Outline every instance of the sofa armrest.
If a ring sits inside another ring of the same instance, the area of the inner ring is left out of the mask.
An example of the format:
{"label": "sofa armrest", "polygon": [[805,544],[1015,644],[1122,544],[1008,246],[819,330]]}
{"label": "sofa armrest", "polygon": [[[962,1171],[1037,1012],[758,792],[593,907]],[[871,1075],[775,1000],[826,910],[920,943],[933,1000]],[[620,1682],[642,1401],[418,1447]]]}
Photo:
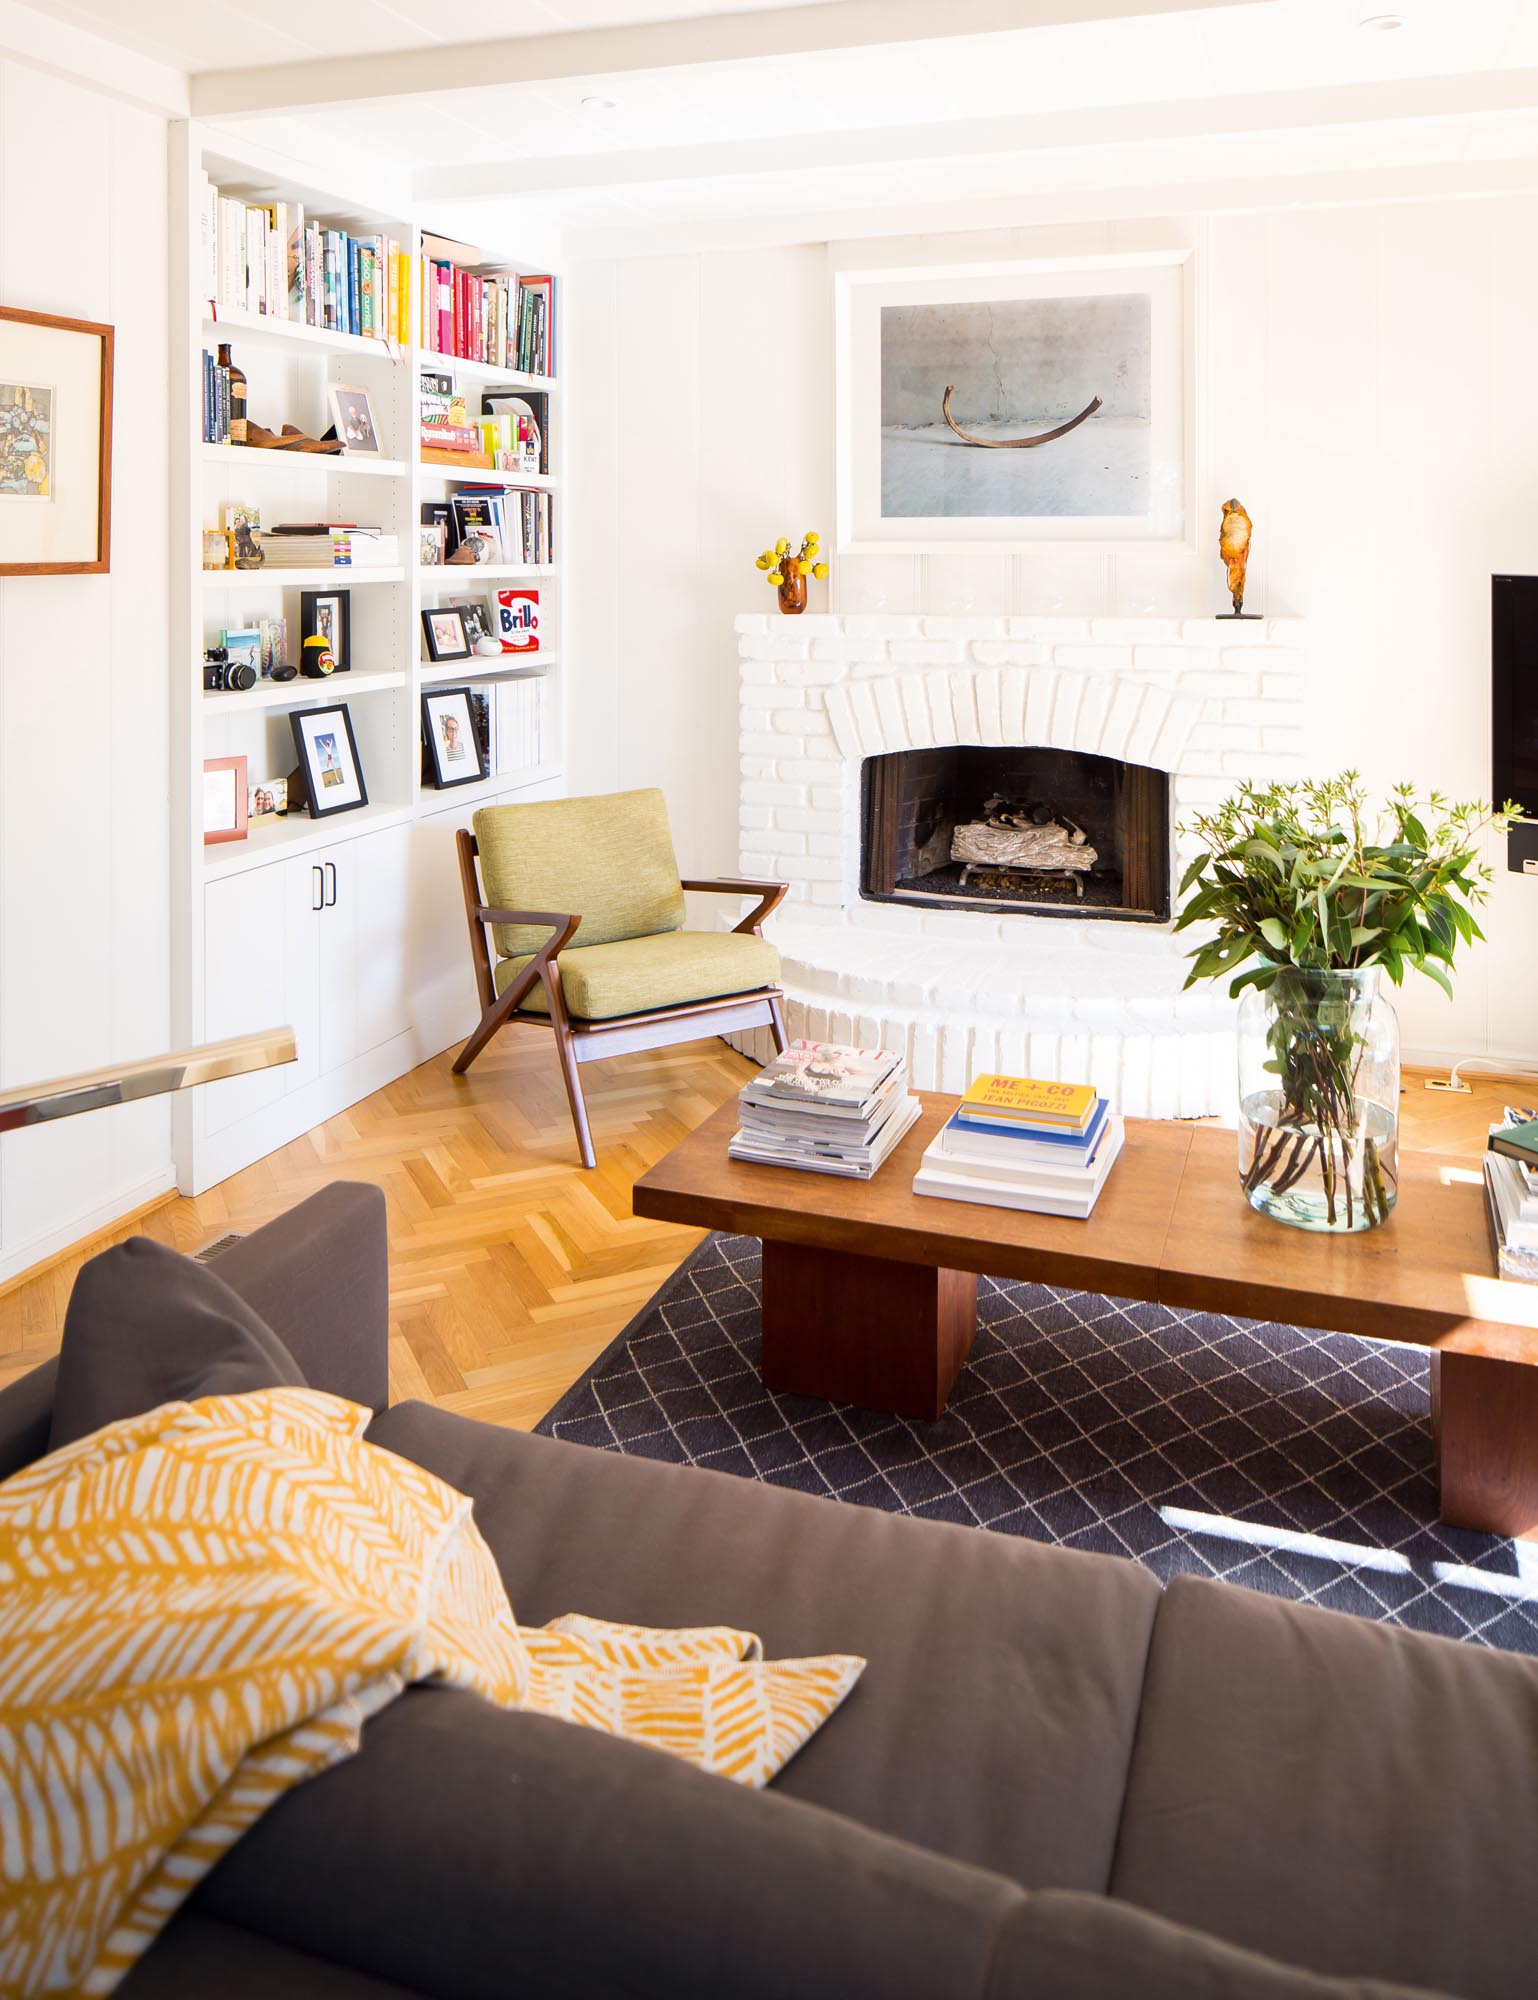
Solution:
{"label": "sofa armrest", "polygon": [[47,1454],[59,1361],[55,1356],[0,1390],[0,1481]]}
{"label": "sofa armrest", "polygon": [[210,1260],[208,1267],[246,1301],[287,1345],[309,1385],[380,1411],[388,1403],[388,1262],[385,1199],[379,1187],[336,1181]]}

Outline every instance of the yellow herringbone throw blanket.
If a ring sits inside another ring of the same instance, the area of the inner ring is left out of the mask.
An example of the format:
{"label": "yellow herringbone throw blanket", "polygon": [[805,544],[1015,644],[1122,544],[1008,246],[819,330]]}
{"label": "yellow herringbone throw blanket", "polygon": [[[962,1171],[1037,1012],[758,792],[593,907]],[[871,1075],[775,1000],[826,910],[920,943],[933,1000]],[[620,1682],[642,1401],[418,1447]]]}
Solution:
{"label": "yellow herringbone throw blanket", "polygon": [[108,1993],[224,1851],[287,1789],[357,1750],[362,1723],[413,1682],[429,1679],[662,1748],[739,1782],[764,1785],[837,1707],[865,1665],[851,1656],[765,1663],[754,1635],[718,1627],[668,1633],[569,1616],[541,1630],[520,1629],[466,1498],[411,1462],[363,1441],[369,1411],[321,1392],[285,1389],[175,1404],[101,1430],[0,1484],[0,1994]]}

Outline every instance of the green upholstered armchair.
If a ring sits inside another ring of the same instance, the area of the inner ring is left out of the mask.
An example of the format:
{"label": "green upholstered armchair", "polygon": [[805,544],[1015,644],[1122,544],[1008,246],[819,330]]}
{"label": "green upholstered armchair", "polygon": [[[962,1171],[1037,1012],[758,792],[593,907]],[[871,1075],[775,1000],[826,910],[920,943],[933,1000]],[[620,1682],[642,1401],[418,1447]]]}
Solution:
{"label": "green upholstered armchair", "polygon": [[[784,1047],[778,955],[759,927],[786,894],[786,885],[736,880],[680,880],[662,792],[651,790],[480,809],[456,837],[482,1018],[453,1065],[462,1074],[505,1022],[519,1019],[552,1028],[584,1167],[596,1164],[579,1074],[580,1064],[629,1051],[767,1025],[779,1050]],[[690,932],[685,926],[685,890],[758,897],[758,904],[729,932]]]}

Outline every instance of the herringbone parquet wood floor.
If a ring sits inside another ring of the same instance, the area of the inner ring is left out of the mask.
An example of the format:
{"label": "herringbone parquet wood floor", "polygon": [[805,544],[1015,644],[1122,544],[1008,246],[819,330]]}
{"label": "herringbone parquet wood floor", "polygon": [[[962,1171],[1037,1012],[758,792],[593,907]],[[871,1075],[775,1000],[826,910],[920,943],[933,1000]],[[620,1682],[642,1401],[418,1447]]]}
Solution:
{"label": "herringbone parquet wood floor", "polygon": [[[83,1257],[136,1230],[192,1251],[227,1230],[250,1231],[334,1178],[373,1180],[388,1198],[391,1258],[391,1379],[393,1397],[420,1396],[465,1414],[525,1428],[535,1424],[698,1241],[700,1232],[634,1219],[629,1198],[633,1180],[738,1088],[752,1066],[714,1039],[595,1065],[584,1073],[600,1163],[592,1173],[578,1167],[565,1099],[546,1033],[514,1027],[497,1038],[465,1080],[451,1076],[452,1049],[202,1196],[174,1199],[0,1294],[0,1386],[55,1349],[73,1279]],[[1471,1097],[1433,1094],[1410,1074],[1401,1101],[1404,1142],[1414,1148],[1477,1155],[1503,1102],[1530,1102],[1538,1085],[1474,1078]]]}

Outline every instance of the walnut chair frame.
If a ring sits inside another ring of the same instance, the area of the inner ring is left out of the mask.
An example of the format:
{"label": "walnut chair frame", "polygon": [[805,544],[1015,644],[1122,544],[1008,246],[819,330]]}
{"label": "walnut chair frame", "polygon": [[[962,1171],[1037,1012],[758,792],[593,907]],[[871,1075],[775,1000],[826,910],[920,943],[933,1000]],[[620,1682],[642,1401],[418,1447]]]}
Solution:
{"label": "walnut chair frame", "polygon": [[[453,1064],[454,1073],[463,1075],[501,1027],[513,1020],[552,1029],[583,1166],[597,1166],[579,1073],[582,1064],[625,1053],[768,1026],[778,1051],[786,1047],[780,988],[767,987],[654,1010],[592,1021],[571,1017],[563,1000],[557,958],[579,930],[582,914],[523,911],[490,906],[483,902],[478,870],[478,841],[467,828],[457,831],[457,848],[481,1018]],[[549,927],[551,935],[500,997],[496,993],[487,927],[494,924]],[[761,925],[787,895],[787,884],[724,878],[682,880],[685,892],[758,896],[758,904],[733,927],[736,932],[761,935]],[[543,988],[549,1012],[528,1009],[523,1004],[537,983]]]}

